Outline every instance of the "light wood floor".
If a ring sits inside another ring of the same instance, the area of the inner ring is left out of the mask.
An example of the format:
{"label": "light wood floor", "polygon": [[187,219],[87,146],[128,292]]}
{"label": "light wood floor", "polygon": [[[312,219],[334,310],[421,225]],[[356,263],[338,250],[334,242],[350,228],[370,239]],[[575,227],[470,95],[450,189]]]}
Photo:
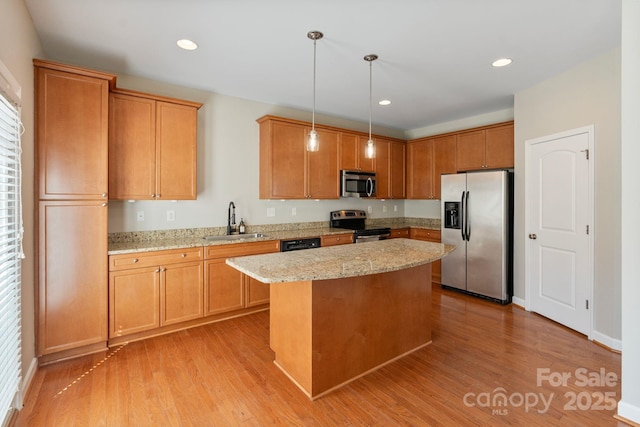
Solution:
{"label": "light wood floor", "polygon": [[[511,305],[507,307],[433,287],[433,344],[312,402],[290,382],[272,362],[273,354],[269,348],[269,313],[264,312],[126,345],[104,360],[107,354],[93,355],[41,368],[36,375],[24,407],[16,421],[16,426],[166,426],[289,425],[332,426],[389,425],[431,425],[622,426],[613,417],[615,409],[601,409],[620,399],[620,381],[613,386],[580,386],[575,370],[583,367],[590,376],[600,377],[601,371],[620,379],[620,356],[544,318]],[[547,380],[537,385],[537,369],[548,369],[549,374],[571,373],[566,386],[551,386]],[[505,406],[492,405],[490,400],[501,392],[510,399]],[[540,401],[534,406],[533,395],[552,401],[548,409]],[[532,404],[527,412],[521,399],[528,399]]]}

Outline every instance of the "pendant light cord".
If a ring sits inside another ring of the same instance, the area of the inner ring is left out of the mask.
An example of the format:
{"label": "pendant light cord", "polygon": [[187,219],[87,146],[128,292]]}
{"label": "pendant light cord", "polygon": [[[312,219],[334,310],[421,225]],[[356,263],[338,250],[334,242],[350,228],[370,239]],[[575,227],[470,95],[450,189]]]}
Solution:
{"label": "pendant light cord", "polygon": [[372,139],[372,61],[369,61],[370,71],[370,81],[369,90],[370,94],[369,111],[369,141],[373,140]]}
{"label": "pendant light cord", "polygon": [[313,98],[312,120],[312,130],[315,130],[315,115],[316,93],[316,45],[317,41],[318,40],[314,39],[314,51],[313,72],[313,95],[312,100]]}

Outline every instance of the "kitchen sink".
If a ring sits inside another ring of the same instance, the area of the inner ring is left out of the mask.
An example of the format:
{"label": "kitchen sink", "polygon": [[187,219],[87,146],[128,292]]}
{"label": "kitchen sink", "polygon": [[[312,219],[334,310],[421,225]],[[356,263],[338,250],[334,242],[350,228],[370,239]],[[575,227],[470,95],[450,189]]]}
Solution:
{"label": "kitchen sink", "polygon": [[268,237],[261,233],[252,233],[250,234],[240,234],[228,235],[208,236],[204,237],[204,240],[209,241],[228,241],[255,238]]}

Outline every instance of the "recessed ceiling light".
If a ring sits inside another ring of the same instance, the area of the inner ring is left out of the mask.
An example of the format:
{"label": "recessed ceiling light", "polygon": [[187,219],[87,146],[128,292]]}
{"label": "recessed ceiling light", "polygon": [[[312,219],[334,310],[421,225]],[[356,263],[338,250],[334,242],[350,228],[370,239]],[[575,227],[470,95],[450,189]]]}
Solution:
{"label": "recessed ceiling light", "polygon": [[380,102],[379,100],[379,105],[384,106],[390,105],[391,103],[391,101],[389,100],[381,100]]}
{"label": "recessed ceiling light", "polygon": [[508,58],[500,58],[502,59],[495,60],[492,64],[493,67],[503,67],[508,65],[512,63],[512,59]]}
{"label": "recessed ceiling light", "polygon": [[182,39],[177,41],[177,45],[181,48],[187,50],[194,50],[198,48],[197,44],[191,40],[187,39]]}

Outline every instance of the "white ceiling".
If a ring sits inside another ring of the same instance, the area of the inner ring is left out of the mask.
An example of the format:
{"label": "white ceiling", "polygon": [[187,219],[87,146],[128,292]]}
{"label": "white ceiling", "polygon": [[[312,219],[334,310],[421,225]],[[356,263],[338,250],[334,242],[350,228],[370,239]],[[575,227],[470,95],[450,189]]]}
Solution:
{"label": "white ceiling", "polygon": [[[312,110],[313,42],[305,36],[310,29],[323,32],[325,37],[317,42],[317,80],[316,112],[368,123],[369,115],[369,67],[363,55],[374,53],[380,56],[373,64],[373,125],[407,130],[512,107],[514,93],[620,45],[621,0],[320,0],[312,2],[307,0],[25,0],[48,59],[107,71],[122,73],[308,111]],[[184,51],[176,46],[177,39],[190,38],[200,45],[197,51]],[[513,57],[513,65],[499,69],[491,67],[491,61],[501,57]],[[394,102],[388,107],[377,106],[377,100],[387,98]]]}

